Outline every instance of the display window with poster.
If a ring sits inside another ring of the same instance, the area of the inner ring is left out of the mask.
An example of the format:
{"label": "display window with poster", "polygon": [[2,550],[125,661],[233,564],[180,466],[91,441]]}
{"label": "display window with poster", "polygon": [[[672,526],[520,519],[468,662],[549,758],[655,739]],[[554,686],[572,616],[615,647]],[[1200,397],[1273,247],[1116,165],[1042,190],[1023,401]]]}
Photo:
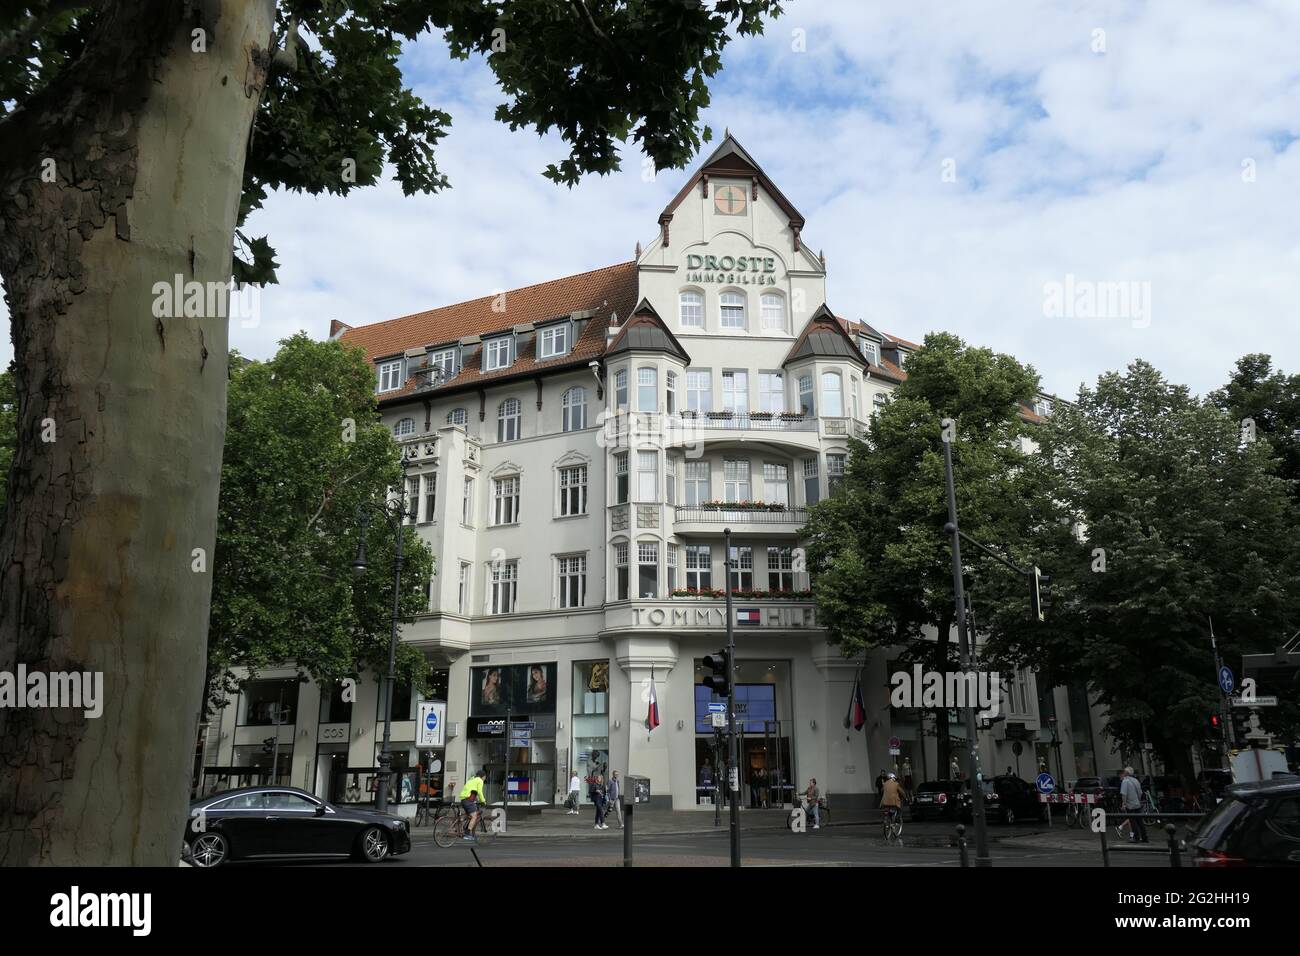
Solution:
{"label": "display window with poster", "polygon": [[485,769],[486,796],[489,803],[531,806],[550,803],[555,790],[556,665],[553,661],[523,664],[487,665],[471,669],[470,713],[468,722],[467,773]]}
{"label": "display window with poster", "polygon": [[570,752],[573,756],[572,769],[584,782],[579,794],[580,801],[589,801],[588,791],[597,774],[604,776],[607,782],[609,775],[609,724],[608,720],[609,664],[607,660],[574,662],[573,667],[572,694],[572,740]]}

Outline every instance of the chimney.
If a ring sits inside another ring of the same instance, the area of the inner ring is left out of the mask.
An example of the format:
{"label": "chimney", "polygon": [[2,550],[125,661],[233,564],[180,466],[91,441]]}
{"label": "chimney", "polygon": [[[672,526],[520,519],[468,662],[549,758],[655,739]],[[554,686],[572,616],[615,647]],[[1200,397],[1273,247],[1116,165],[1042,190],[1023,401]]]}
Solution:
{"label": "chimney", "polygon": [[338,340],[345,331],[351,330],[352,327],[336,319],[331,319],[329,331],[328,339],[332,341]]}

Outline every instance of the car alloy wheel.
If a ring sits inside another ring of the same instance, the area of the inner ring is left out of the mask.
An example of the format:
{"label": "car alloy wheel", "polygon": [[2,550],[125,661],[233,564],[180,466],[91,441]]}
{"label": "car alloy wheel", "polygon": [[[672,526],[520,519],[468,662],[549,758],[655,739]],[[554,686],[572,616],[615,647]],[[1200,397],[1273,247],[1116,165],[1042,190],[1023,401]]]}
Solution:
{"label": "car alloy wheel", "polygon": [[213,832],[206,832],[195,837],[191,844],[193,866],[204,868],[210,868],[218,866],[225,862],[229,855],[228,841],[219,833]]}
{"label": "car alloy wheel", "polygon": [[363,833],[361,840],[362,854],[367,862],[376,863],[386,858],[389,852],[389,838],[382,828],[373,825]]}
{"label": "car alloy wheel", "polygon": [[1015,823],[1015,812],[1010,808],[1006,808],[1004,811],[1004,823],[1011,825]]}

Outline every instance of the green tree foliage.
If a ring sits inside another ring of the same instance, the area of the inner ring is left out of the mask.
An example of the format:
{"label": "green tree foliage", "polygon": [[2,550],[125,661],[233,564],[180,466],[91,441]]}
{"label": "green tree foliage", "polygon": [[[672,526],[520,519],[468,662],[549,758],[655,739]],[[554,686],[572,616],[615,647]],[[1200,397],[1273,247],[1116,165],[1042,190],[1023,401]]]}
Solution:
{"label": "green tree foliage", "polygon": [[[569,154],[543,170],[548,179],[571,186],[587,173],[607,174],[620,169],[619,144],[633,140],[658,169],[682,167],[712,135],[697,120],[711,100],[706,82],[720,70],[722,50],[733,36],[762,33],[765,18],[781,14],[779,0],[533,0],[505,3],[488,0],[278,0],[276,48],[280,50],[253,126],[236,239],[235,278],[248,282],[275,281],[274,250],[266,240],[241,231],[248,214],[261,206],[272,188],[342,194],[376,182],[387,162],[406,194],[434,192],[449,185],[436,163],[435,147],[452,123],[449,114],[425,102],[405,85],[398,62],[404,44],[426,32],[441,35],[454,59],[483,56],[505,97],[494,115],[512,128],[559,133]],[[58,79],[94,39],[102,18],[113,15],[115,4],[45,0],[0,12],[0,112],[8,100],[20,106]]]}
{"label": "green tree foliage", "polygon": [[[949,540],[943,529],[948,519],[940,423],[945,417],[956,420],[954,452],[958,506],[963,530],[978,539],[1016,551],[1041,510],[1040,472],[1024,469],[1021,442],[1032,430],[1020,416],[1020,403],[1032,400],[1039,389],[1037,373],[1008,356],[970,346],[951,334],[933,334],[909,357],[907,378],[877,415],[865,440],[852,443],[847,473],[838,491],[812,509],[805,533],[808,564],[820,616],[847,656],[880,646],[905,644],[904,662],[916,660],[937,671],[956,667],[952,633],[954,611]],[[979,561],[968,558],[969,583],[978,601],[989,573]],[[940,766],[948,766],[946,711],[938,711]],[[1028,598],[1022,593],[1019,604],[1024,614]]]}
{"label": "green tree foliage", "polygon": [[1271,357],[1263,354],[1249,354],[1240,359],[1228,384],[1210,396],[1215,405],[1243,424],[1243,429],[1249,432],[1249,425],[1253,424],[1255,439],[1269,441],[1280,460],[1279,475],[1293,482],[1292,493],[1300,498],[1300,374],[1288,375],[1272,368]]}
{"label": "green tree foliage", "polygon": [[[366,668],[386,672],[392,605],[394,534],[377,514],[366,537],[369,571],[359,580],[350,573],[358,542],[357,506],[383,502],[388,488],[400,488],[399,452],[388,429],[379,423],[375,407],[373,371],[360,349],[346,349],[336,342],[314,342],[301,333],[283,342],[277,355],[266,363],[234,363],[229,392],[229,422],[223,464],[208,657],[209,693],[216,697],[229,688],[231,667],[258,668],[290,661],[319,681],[333,681]],[[433,571],[432,555],[411,528],[404,528],[401,607],[406,617],[427,609],[426,586]],[[418,650],[399,645],[399,674],[419,685],[427,671]]]}
{"label": "green tree foliage", "polygon": [[[1211,395],[1211,400],[1236,420],[1242,423],[1244,439],[1267,442],[1279,458],[1279,474],[1291,482],[1291,494],[1300,502],[1300,374],[1288,375],[1272,368],[1271,357],[1261,354],[1249,354],[1240,359],[1228,384]],[[1258,715],[1265,729],[1287,740],[1300,740],[1300,673],[1296,673],[1294,681],[1286,678],[1259,681],[1258,694],[1278,697],[1278,707],[1259,709]],[[1294,637],[1300,630],[1300,618],[1288,623],[1286,637]]]}
{"label": "green tree foliage", "polygon": [[1026,467],[1048,476],[1055,517],[1039,526],[1029,548],[1052,577],[1053,602],[1048,625],[1033,627],[1003,605],[984,621],[991,627],[990,650],[1003,659],[1042,668],[1059,680],[1086,683],[1109,711],[1108,733],[1127,745],[1149,740],[1168,765],[1190,774],[1188,744],[1208,738],[1208,717],[1218,704],[1210,639],[1211,620],[1224,659],[1239,660],[1241,654],[1271,649],[1296,610],[1296,508],[1269,444],[1241,442],[1238,419],[1166,380],[1149,364],[1138,361],[1121,373],[1103,374],[1095,388],[1082,388],[1076,406],[1061,405],[1038,439],[1042,450]]}

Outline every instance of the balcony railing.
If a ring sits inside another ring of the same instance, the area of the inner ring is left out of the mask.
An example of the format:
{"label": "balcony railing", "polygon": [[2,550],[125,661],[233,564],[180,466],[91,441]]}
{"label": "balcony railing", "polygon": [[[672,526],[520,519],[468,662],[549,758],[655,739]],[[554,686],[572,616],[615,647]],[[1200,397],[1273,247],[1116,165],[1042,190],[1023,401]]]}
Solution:
{"label": "balcony railing", "polygon": [[693,413],[684,412],[667,417],[668,428],[681,429],[739,430],[813,432],[817,431],[817,419],[780,413],[706,412]]}
{"label": "balcony railing", "polygon": [[788,508],[784,510],[775,510],[715,507],[682,506],[675,508],[675,521],[680,522],[769,524],[790,525],[802,525],[807,523],[808,517],[807,509],[798,508]]}

